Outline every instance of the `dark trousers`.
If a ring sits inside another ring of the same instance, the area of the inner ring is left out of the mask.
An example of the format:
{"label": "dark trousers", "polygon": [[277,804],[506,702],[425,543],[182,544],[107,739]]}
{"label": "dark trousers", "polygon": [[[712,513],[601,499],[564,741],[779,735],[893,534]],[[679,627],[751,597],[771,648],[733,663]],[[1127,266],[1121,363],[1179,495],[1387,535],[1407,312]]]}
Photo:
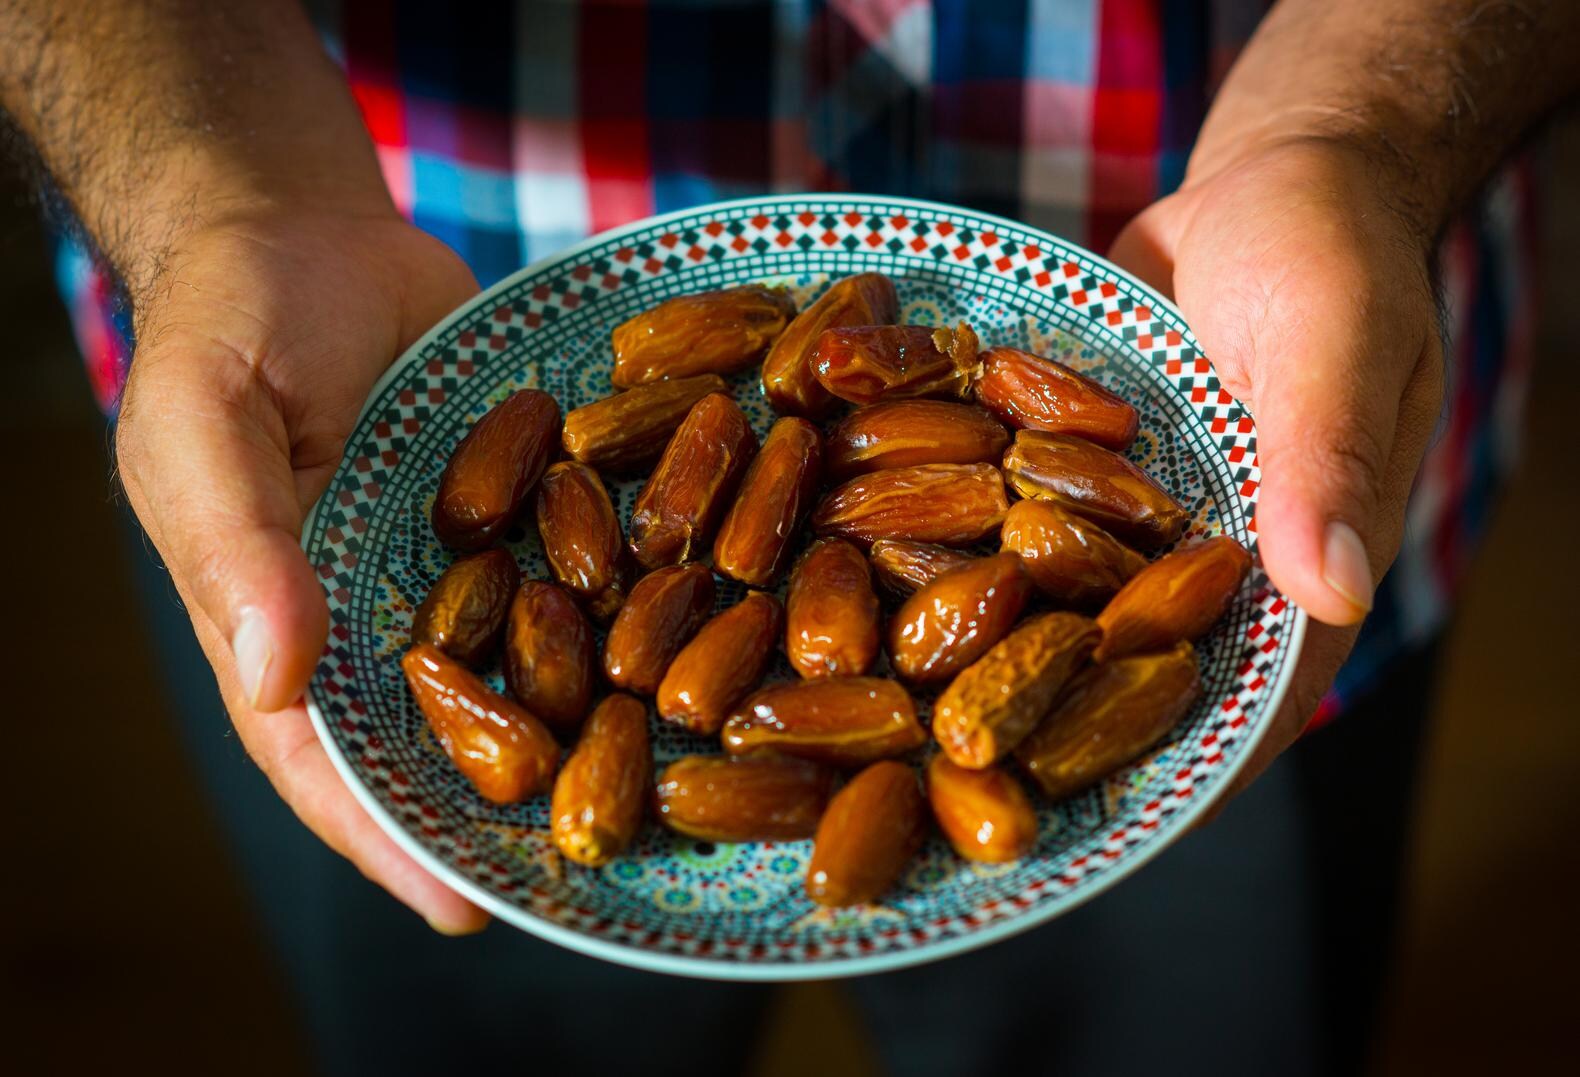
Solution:
{"label": "dark trousers", "polygon": [[[847,987],[890,1071],[897,1075],[1024,1074],[1351,1074],[1361,1069],[1390,955],[1420,734],[1430,707],[1434,650],[1406,658],[1383,689],[1295,747],[1211,825],[1186,837],[1136,876],[1058,921],[984,950],[919,968],[849,981]],[[162,573],[137,542],[134,556],[184,738],[233,846],[275,954],[296,993],[322,1071],[332,1075],[483,1072],[699,1074],[741,1072],[772,988],[657,976],[584,958],[500,924],[466,940],[441,938],[317,841],[278,799],[231,733],[204,659]]]}

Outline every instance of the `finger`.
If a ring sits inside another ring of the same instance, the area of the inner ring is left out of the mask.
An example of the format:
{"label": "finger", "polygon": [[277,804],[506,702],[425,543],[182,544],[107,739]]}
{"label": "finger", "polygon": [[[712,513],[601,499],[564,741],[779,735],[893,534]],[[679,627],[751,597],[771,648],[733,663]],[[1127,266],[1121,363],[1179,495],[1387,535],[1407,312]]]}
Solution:
{"label": "finger", "polygon": [[224,636],[202,611],[193,609],[194,629],[214,668],[220,689],[245,748],[283,799],[318,838],[352,863],[367,877],[424,918],[437,931],[451,936],[478,932],[488,925],[490,916],[432,876],[395,843],[362,808],[334,768],[316,734],[304,706],[296,705],[274,714],[259,714],[247,706]]}
{"label": "finger", "polygon": [[435,930],[448,935],[464,935],[482,930],[489,922],[488,915],[434,877],[395,844],[356,801],[330,761],[315,732],[304,707],[297,705],[277,714],[239,718],[236,723],[253,756],[283,798],[311,830],[332,849],[349,859],[364,875],[423,917]]}
{"label": "finger", "polygon": [[1168,198],[1141,213],[1124,227],[1110,248],[1109,259],[1166,297],[1174,299],[1173,275],[1174,263],[1172,254],[1177,237],[1173,235],[1174,223],[1179,217],[1176,207],[1170,205]]}
{"label": "finger", "polygon": [[243,694],[252,709],[268,712],[284,708],[299,698],[328,634],[324,595],[298,543],[301,513],[286,431],[274,399],[245,356],[184,334],[174,334],[140,353],[117,432],[118,464],[133,507],[147,527],[177,584],[227,641]]}
{"label": "finger", "polygon": [[1209,825],[1300,736],[1316,713],[1335,676],[1351,649],[1358,633],[1355,628],[1311,623],[1308,628],[1289,690],[1266,732],[1234,779],[1195,823],[1193,829]]}

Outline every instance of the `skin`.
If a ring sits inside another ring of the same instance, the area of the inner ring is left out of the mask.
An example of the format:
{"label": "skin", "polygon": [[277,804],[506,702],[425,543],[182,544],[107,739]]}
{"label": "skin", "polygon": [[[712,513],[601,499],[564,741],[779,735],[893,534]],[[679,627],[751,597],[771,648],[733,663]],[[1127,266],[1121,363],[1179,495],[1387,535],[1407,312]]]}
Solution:
{"label": "skin", "polygon": [[[84,229],[118,272],[132,301],[138,346],[116,436],[118,466],[129,500],[169,568],[244,744],[281,794],[315,833],[444,933],[479,931],[487,917],[423,872],[363,814],[319,747],[299,698],[327,631],[324,597],[297,543],[302,516],[327,484],[361,404],[376,378],[427,327],[476,291],[475,280],[449,249],[403,222],[392,205],[352,100],[300,12],[287,3],[186,0],[10,0],[0,7],[0,106]],[[1497,159],[1555,103],[1576,90],[1580,6],[1563,0],[1498,3],[1485,0],[1283,0],[1264,23],[1217,98],[1181,190],[1143,213],[1116,242],[1114,257],[1176,297],[1230,390],[1255,408],[1264,478],[1259,519],[1262,555],[1275,583],[1317,619],[1291,696],[1253,771],[1293,741],[1337,669],[1399,540],[1405,498],[1440,405],[1442,359],[1428,267],[1436,235]]]}
{"label": "skin", "polygon": [[326,600],[297,542],[302,519],[330,479],[357,412],[376,378],[411,341],[477,289],[469,271],[448,248],[403,222],[389,199],[355,105],[302,14],[289,4],[116,0],[58,6],[49,0],[16,0],[0,8],[0,104],[33,147],[78,219],[118,271],[132,300],[138,347],[116,434],[117,468],[130,502],[168,567],[243,743],[284,799],[316,834],[443,933],[465,933],[483,928],[487,916],[426,873],[379,830],[338,778],[311,727],[300,696],[327,634]]}
{"label": "skin", "polygon": [[1228,77],[1204,125],[1180,190],[1141,213],[1115,241],[1112,257],[1177,300],[1228,390],[1254,411],[1263,476],[1257,517],[1260,555],[1273,582],[1313,617],[1291,690],[1268,735],[1228,796],[1232,797],[1297,739],[1350,651],[1376,588],[1400,546],[1409,491],[1441,411],[1444,361],[1431,265],[1438,237],[1505,153],[1557,103],[1580,93],[1580,71],[1562,58],[1580,55],[1580,4],[1553,2],[1286,0],[1271,12]]}

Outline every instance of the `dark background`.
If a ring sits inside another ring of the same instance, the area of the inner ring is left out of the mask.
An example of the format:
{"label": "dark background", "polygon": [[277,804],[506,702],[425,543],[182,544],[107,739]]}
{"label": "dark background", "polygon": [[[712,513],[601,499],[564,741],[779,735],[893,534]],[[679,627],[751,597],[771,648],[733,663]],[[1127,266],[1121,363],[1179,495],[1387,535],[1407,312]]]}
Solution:
{"label": "dark background", "polygon": [[[168,714],[144,630],[107,455],[108,440],[53,289],[33,208],[12,175],[0,181],[0,452],[9,484],[0,560],[8,569],[0,631],[6,688],[0,864],[0,1054],[17,1074],[115,1072],[299,1074],[310,1071],[295,1013]],[[1574,551],[1580,520],[1574,411],[1580,400],[1580,351],[1572,326],[1580,282],[1580,122],[1571,121],[1549,138],[1538,156],[1545,201],[1542,326],[1521,473],[1508,489],[1446,645],[1442,699],[1427,738],[1394,972],[1372,1070],[1379,1074],[1527,1072],[1570,1058],[1580,940],[1573,913],[1580,877],[1580,712],[1570,682],[1580,655],[1580,571]],[[765,1033],[754,1075],[873,1073],[878,1067],[834,984],[785,988]],[[216,701],[213,737],[234,737]]]}

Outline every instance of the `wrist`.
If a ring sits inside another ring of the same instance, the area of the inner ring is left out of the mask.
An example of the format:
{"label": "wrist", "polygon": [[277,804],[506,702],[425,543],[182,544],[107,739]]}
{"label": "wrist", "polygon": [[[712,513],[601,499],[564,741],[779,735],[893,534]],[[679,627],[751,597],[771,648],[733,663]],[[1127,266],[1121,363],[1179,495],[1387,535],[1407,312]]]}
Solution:
{"label": "wrist", "polygon": [[1209,122],[1190,157],[1182,187],[1188,188],[1259,158],[1283,155],[1301,156],[1322,161],[1326,170],[1342,171],[1364,185],[1380,204],[1388,209],[1413,246],[1429,259],[1455,204],[1451,187],[1443,181],[1445,167],[1430,164],[1414,139],[1399,124],[1390,124],[1355,108],[1304,104],[1264,116],[1255,122],[1232,127]]}
{"label": "wrist", "polygon": [[[134,324],[168,291],[171,274],[178,270],[182,251],[204,232],[251,227],[262,221],[287,217],[377,221],[400,219],[370,153],[365,161],[343,162],[326,154],[316,169],[295,169],[285,174],[218,146],[199,145],[169,149],[157,162],[147,162],[147,183],[134,203],[83,214],[83,222],[122,281],[133,306]],[[302,155],[282,153],[277,159],[298,161]]]}

